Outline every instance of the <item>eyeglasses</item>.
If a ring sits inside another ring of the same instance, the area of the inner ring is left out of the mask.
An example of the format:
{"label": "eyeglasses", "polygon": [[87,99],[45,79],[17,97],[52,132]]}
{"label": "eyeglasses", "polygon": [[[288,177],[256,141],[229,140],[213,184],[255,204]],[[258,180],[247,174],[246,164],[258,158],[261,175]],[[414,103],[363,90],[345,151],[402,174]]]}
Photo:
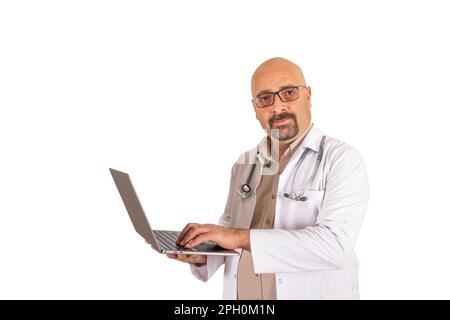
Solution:
{"label": "eyeglasses", "polygon": [[296,100],[299,98],[299,88],[308,88],[305,86],[296,86],[292,87],[285,88],[276,92],[266,93],[261,94],[253,98],[251,102],[254,102],[258,108],[263,108],[268,107],[274,104],[275,99],[275,95],[279,95],[278,96],[282,102],[288,102]]}

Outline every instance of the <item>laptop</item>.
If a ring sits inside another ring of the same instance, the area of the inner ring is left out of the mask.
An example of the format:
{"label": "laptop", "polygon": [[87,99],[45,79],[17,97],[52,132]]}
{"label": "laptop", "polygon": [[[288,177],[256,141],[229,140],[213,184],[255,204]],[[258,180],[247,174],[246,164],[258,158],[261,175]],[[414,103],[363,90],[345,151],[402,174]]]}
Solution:
{"label": "laptop", "polygon": [[187,248],[177,245],[176,241],[180,232],[176,231],[160,230],[153,230],[150,225],[138,198],[128,174],[114,169],[109,168],[111,174],[136,232],[146,240],[154,249],[160,253],[187,254],[216,255],[228,256],[239,255],[239,253],[233,250],[228,250],[223,248],[212,242],[206,242],[192,248]]}

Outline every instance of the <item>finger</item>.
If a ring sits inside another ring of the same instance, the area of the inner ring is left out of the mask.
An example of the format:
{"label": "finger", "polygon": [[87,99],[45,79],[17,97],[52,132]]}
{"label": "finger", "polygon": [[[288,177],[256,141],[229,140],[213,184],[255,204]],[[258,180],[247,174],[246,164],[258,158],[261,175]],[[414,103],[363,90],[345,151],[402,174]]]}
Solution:
{"label": "finger", "polygon": [[204,225],[197,225],[193,227],[186,233],[186,234],[183,239],[180,243],[183,247],[184,246],[189,243],[192,239],[199,235],[207,232],[211,230],[210,229],[208,226]]}
{"label": "finger", "polygon": [[181,254],[178,256],[178,260],[182,262],[188,263],[189,262],[189,258],[187,257],[185,256],[187,255]]}
{"label": "finger", "polygon": [[206,232],[208,233],[203,233],[197,236],[190,241],[186,246],[187,248],[191,248],[196,246],[199,245],[204,242],[213,240],[213,236],[214,236],[212,232]]}
{"label": "finger", "polygon": [[178,255],[176,254],[166,253],[166,255],[168,258],[177,260],[178,259]]}
{"label": "finger", "polygon": [[180,254],[178,256],[178,261],[184,262],[187,263],[192,263],[195,259],[196,258],[192,255]]}
{"label": "finger", "polygon": [[177,244],[180,244],[184,237],[187,232],[195,225],[197,225],[194,223],[188,223],[183,229],[180,233],[177,240]]}
{"label": "finger", "polygon": [[185,246],[194,238],[204,233],[211,233],[215,235],[218,233],[216,232],[222,229],[218,226],[213,224],[206,224],[200,225],[200,224],[196,226],[195,226],[188,231],[184,238],[184,242],[183,246]]}

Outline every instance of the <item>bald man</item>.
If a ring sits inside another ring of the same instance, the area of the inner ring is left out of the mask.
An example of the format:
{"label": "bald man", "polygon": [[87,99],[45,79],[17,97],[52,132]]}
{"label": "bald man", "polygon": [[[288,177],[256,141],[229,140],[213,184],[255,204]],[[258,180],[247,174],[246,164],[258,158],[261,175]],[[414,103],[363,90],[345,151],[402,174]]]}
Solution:
{"label": "bald man", "polygon": [[224,257],[220,256],[180,255],[167,254],[169,258],[190,263],[193,275],[206,282],[221,265],[225,263],[224,278],[224,299],[359,299],[358,274],[358,261],[353,250],[368,202],[368,183],[364,163],[358,151],[348,144],[323,134],[311,121],[311,89],[306,83],[301,69],[291,61],[281,58],[273,58],[262,63],[254,73],[251,80],[252,102],[256,116],[266,134],[263,140],[253,149],[242,154],[232,168],[227,204],[218,225],[190,223],[180,233],[177,243],[190,249],[206,241],[214,242],[226,249],[237,249],[241,256]]}

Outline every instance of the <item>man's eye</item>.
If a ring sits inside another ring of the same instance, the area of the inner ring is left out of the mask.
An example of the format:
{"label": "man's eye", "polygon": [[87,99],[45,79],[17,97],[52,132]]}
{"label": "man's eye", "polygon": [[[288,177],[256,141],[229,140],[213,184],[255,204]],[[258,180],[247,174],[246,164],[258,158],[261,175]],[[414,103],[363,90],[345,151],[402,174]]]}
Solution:
{"label": "man's eye", "polygon": [[294,89],[288,89],[283,92],[286,96],[290,96],[294,95]]}
{"label": "man's eye", "polygon": [[262,95],[264,96],[260,96],[259,99],[261,102],[266,102],[271,100],[271,95]]}

